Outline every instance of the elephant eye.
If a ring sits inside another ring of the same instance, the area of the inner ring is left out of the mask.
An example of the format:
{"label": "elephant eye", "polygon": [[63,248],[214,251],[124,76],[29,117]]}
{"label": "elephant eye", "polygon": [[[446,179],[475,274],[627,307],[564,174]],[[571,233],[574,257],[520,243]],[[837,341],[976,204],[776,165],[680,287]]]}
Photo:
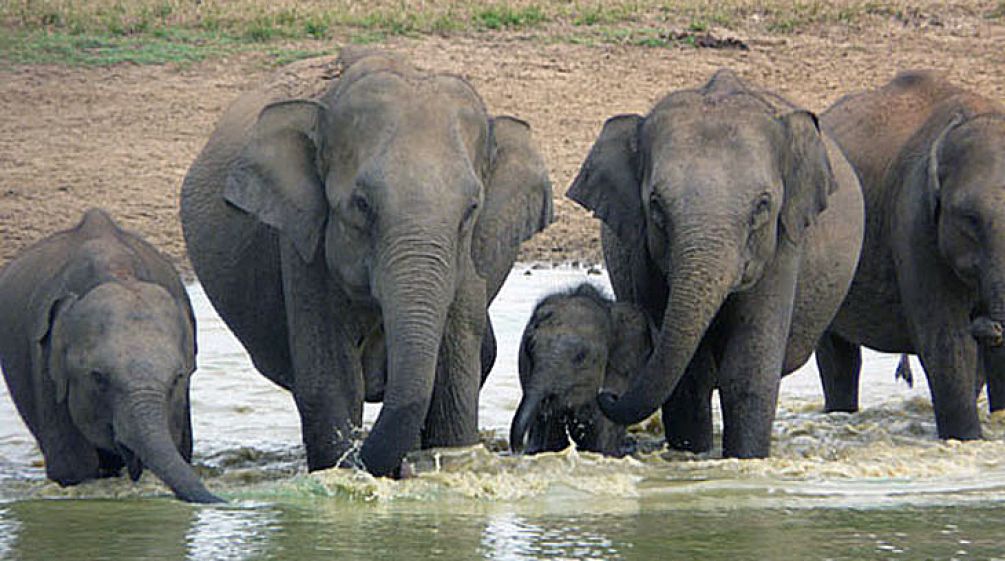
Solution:
{"label": "elephant eye", "polygon": [[665,230],[667,225],[666,215],[662,205],[658,197],[654,194],[650,199],[650,212],[654,225],[661,230]]}
{"label": "elephant eye", "polygon": [[978,216],[969,212],[967,212],[960,215],[959,219],[957,222],[959,230],[967,237],[976,241],[978,237],[978,233],[980,229],[981,222]]}
{"label": "elephant eye", "polygon": [[478,202],[476,201],[470,204],[466,210],[462,220],[462,226],[468,223],[474,215],[477,210],[479,206]]}
{"label": "elephant eye", "polygon": [[97,371],[91,371],[90,374],[91,377],[94,382],[99,388],[104,389],[108,387],[110,383],[109,377],[104,373]]}
{"label": "elephant eye", "polygon": [[350,202],[352,208],[364,215],[369,216],[372,210],[370,204],[365,197],[357,193],[352,195]]}
{"label": "elephant eye", "polygon": [[770,216],[771,206],[771,196],[766,193],[762,193],[757,199],[754,204],[751,216],[751,226],[756,229],[764,225]]}
{"label": "elephant eye", "polygon": [[573,358],[573,362],[578,365],[582,364],[585,360],[588,354],[586,349],[580,349]]}

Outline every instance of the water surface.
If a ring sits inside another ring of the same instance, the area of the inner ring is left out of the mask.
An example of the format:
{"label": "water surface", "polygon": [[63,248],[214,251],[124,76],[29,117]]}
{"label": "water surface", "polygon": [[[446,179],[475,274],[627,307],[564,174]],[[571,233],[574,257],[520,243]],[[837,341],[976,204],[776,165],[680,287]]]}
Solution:
{"label": "water surface", "polygon": [[[420,476],[398,483],[347,470],[305,473],[298,418],[290,395],[254,372],[246,355],[213,312],[199,286],[190,287],[199,322],[199,370],[193,379],[192,395],[197,464],[209,487],[231,501],[225,506],[189,506],[170,499],[164,487],[147,473],[137,485],[122,477],[63,489],[45,480],[40,455],[5,392],[0,393],[0,559],[452,559],[733,559],[737,558],[790,559],[1005,559],[1005,417],[984,415],[985,442],[938,442],[923,373],[915,361],[915,388],[893,379],[898,357],[865,352],[860,413],[822,415],[819,383],[813,362],[784,380],[771,459],[750,461],[722,460],[717,450],[703,456],[657,451],[614,460],[573,450],[523,459],[493,452],[519,401],[516,360],[519,335],[536,300],[555,289],[586,280],[607,288],[606,277],[577,269],[534,270],[518,266],[491,309],[499,343],[499,359],[482,394],[480,419],[487,446],[422,453],[412,459]],[[371,422],[379,409],[367,405],[365,418]],[[658,437],[643,431],[638,438],[651,443]]]}

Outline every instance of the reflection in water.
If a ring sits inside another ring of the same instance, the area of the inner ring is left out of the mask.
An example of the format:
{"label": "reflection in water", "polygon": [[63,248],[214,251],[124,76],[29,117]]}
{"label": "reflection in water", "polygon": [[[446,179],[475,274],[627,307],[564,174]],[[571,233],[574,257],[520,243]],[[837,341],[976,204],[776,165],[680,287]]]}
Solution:
{"label": "reflection in water", "polygon": [[19,531],[19,522],[8,514],[7,508],[0,508],[0,559],[4,559],[13,558],[13,545],[17,538]]}
{"label": "reflection in water", "polygon": [[246,508],[202,507],[195,512],[193,523],[185,538],[188,548],[187,560],[194,561],[242,561],[260,557],[267,548],[270,533],[275,532],[276,514],[271,508]]}
{"label": "reflection in water", "polygon": [[35,500],[11,503],[7,506],[1,520],[11,523],[18,529],[10,543],[10,558],[22,561],[90,561],[101,558],[134,559],[184,559],[186,552],[184,537],[192,522],[192,508],[170,500],[143,501],[71,500]]}
{"label": "reflection in water", "polygon": [[595,559],[618,560],[624,559],[611,540],[588,529],[577,526],[579,519],[574,517],[561,520],[561,527],[544,527],[530,522],[526,519],[510,512],[491,516],[483,534],[481,544],[484,558],[509,561],[526,561],[544,558],[551,559]]}

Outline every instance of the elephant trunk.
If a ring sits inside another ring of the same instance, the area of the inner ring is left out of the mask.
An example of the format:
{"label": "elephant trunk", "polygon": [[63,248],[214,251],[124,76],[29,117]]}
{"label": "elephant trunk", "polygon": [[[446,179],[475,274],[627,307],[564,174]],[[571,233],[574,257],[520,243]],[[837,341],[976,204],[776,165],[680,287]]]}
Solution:
{"label": "elephant trunk", "polygon": [[532,391],[525,394],[521,400],[511,425],[510,434],[510,447],[512,452],[518,454],[523,452],[525,447],[526,438],[532,424],[536,420],[542,404],[546,397],[545,393],[538,391]]}
{"label": "elephant trunk", "polygon": [[971,333],[980,344],[989,347],[1001,347],[1005,341],[1003,336],[1003,323],[1005,323],[1005,272],[999,271],[997,266],[993,266],[991,271],[982,275],[980,283],[980,299],[984,313],[975,318],[971,326]]}
{"label": "elephant trunk", "polygon": [[379,267],[375,285],[377,296],[381,304],[388,351],[388,369],[382,410],[370,434],[362,446],[360,456],[363,464],[370,473],[379,476],[395,475],[405,454],[419,446],[422,426],[431,402],[439,351],[448,309],[452,299],[451,268],[453,243],[440,243],[425,236],[418,239],[422,243],[405,243],[407,236],[378,257]]}
{"label": "elephant trunk", "polygon": [[116,414],[116,438],[123,453],[131,476],[135,479],[139,477],[143,465],[149,467],[173,492],[178,499],[194,503],[219,503],[224,501],[207,490],[192,468],[182,457],[172,438],[168,428],[167,403],[164,391],[153,391],[154,395],[147,397],[140,396],[125,407]]}
{"label": "elephant trunk", "polygon": [[980,284],[980,292],[981,303],[984,313],[973,319],[971,326],[971,333],[978,342],[982,359],[984,378],[976,380],[977,393],[986,381],[989,407],[992,412],[1005,409],[1005,273],[997,263],[990,266],[991,270],[982,276]]}
{"label": "elephant trunk", "polygon": [[617,424],[628,425],[643,421],[656,411],[670,396],[683,376],[701,341],[723,303],[739,279],[738,255],[736,250],[717,240],[705,237],[694,236],[673,244],[671,261],[667,268],[669,291],[661,329],[652,355],[644,368],[634,379],[630,388],[619,398],[607,392],[602,392],[598,397],[598,402],[604,414]]}

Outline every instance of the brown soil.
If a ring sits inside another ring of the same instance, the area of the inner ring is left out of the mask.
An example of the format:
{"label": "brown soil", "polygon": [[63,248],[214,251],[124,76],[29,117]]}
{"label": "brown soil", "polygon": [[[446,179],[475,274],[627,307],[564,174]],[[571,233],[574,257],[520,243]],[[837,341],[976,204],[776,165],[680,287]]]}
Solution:
{"label": "brown soil", "polygon": [[[494,113],[514,114],[530,121],[550,169],[555,193],[556,222],[524,247],[523,260],[599,262],[598,223],[563,195],[606,117],[623,112],[644,112],[668,90],[699,85],[718,67],[730,66],[752,82],[782,94],[812,110],[820,111],[845,93],[883,83],[903,68],[940,68],[954,80],[989,97],[1005,101],[1005,27],[976,16],[935,24],[893,22],[864,29],[825,27],[806,34],[751,37],[733,31],[713,30],[718,37],[739,36],[750,50],[575,45],[526,39],[514,34],[444,38],[396,39],[384,46],[406,54],[421,68],[458,73],[470,79]],[[182,269],[188,270],[177,212],[178,189],[188,166],[204,144],[218,116],[236,96],[270,74],[261,56],[247,54],[186,67],[125,65],[105,68],[28,66],[0,69],[0,254],[0,264],[35,239],[75,223],[84,209],[97,205],[108,209],[126,226],[137,231],[168,253]]]}

